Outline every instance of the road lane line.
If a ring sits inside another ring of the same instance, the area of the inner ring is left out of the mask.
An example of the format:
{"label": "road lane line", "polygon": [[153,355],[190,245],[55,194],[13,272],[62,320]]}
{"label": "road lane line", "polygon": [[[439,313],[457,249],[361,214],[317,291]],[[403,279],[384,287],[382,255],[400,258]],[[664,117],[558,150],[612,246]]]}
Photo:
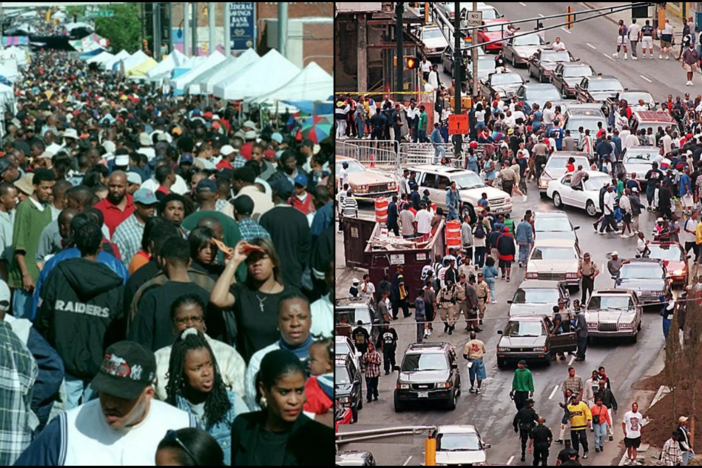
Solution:
{"label": "road lane line", "polygon": [[550,395],[548,399],[551,400],[553,398],[557,391],[559,387],[559,385],[556,385]]}
{"label": "road lane line", "polygon": [[613,61],[615,61],[615,59],[611,56],[608,54],[603,53],[603,55]]}
{"label": "road lane line", "polygon": [[544,15],[540,13],[539,12],[539,16],[543,18],[545,15]]}
{"label": "road lane line", "polygon": [[404,463],[403,466],[407,466],[410,461],[412,458],[412,456],[409,456]]}
{"label": "road lane line", "polygon": [[591,48],[596,50],[596,47],[590,44],[591,43],[587,43],[585,44]]}
{"label": "road lane line", "polygon": [[652,83],[652,81],[645,76],[644,75],[640,75],[643,79],[650,83]]}
{"label": "road lane line", "polygon": [[521,2],[519,2],[520,5],[524,7],[528,6],[524,3],[522,2]]}
{"label": "road lane line", "polygon": [[572,34],[569,30],[564,27],[559,28],[561,29],[565,32],[569,34]]}
{"label": "road lane line", "polygon": [[509,460],[508,460],[506,464],[509,465],[510,465],[514,458],[514,456],[511,456]]}
{"label": "road lane line", "polygon": [[571,366],[573,363],[576,356],[574,355],[572,355],[571,360],[570,360],[568,365]]}

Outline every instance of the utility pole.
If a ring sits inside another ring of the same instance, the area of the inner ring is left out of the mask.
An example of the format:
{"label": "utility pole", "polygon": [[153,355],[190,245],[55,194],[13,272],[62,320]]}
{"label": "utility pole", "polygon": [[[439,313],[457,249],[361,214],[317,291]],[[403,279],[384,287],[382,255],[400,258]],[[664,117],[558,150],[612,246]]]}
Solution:
{"label": "utility pole", "polygon": [[[473,100],[474,102],[478,95],[478,87],[479,81],[477,76],[478,74],[478,54],[477,47],[473,47],[471,52],[472,54],[472,80],[473,78],[472,89]],[[472,43],[473,45],[477,44],[477,29],[473,29],[471,32]],[[478,12],[478,2],[473,1],[472,12]]]}
{"label": "utility pole", "polygon": [[231,6],[230,2],[225,2],[224,7],[224,46],[225,56],[229,57],[231,54],[231,39],[230,35],[231,27]]}
{"label": "utility pole", "polygon": [[154,1],[152,10],[153,20],[153,58],[158,61],[162,60],[161,59],[161,36],[162,32],[161,23],[161,3]]}
{"label": "utility pole", "polygon": [[[454,114],[458,115],[462,113],[461,103],[462,71],[463,65],[462,61],[461,46],[463,40],[461,36],[460,29],[461,18],[460,17],[460,2],[456,0],[454,10],[454,69]],[[462,148],[462,135],[458,134],[454,136],[454,155],[460,155]]]}
{"label": "utility pole", "polygon": [[214,2],[209,2],[208,5],[209,32],[209,45],[208,50],[209,54],[213,53],[216,47],[215,42],[215,31],[216,17],[215,13],[216,3]]}
{"label": "utility pole", "polygon": [[193,2],[192,23],[192,44],[193,56],[198,56],[198,2]]}
{"label": "utility pole", "polygon": [[404,2],[396,2],[396,39],[397,43],[396,56],[396,101],[401,101],[401,93],[404,89],[403,82],[403,70],[404,66],[403,45],[403,28]]}
{"label": "utility pole", "polygon": [[191,42],[190,38],[191,34],[190,23],[190,14],[191,4],[188,2],[183,2],[183,34],[184,54],[187,56],[191,56]]}
{"label": "utility pole", "polygon": [[288,26],[288,2],[278,2],[278,49],[281,55],[287,58],[287,48]]}
{"label": "utility pole", "polygon": [[168,48],[169,54],[173,52],[174,48],[173,25],[173,2],[167,2],[168,8],[168,29],[169,33],[168,35],[169,41]]}

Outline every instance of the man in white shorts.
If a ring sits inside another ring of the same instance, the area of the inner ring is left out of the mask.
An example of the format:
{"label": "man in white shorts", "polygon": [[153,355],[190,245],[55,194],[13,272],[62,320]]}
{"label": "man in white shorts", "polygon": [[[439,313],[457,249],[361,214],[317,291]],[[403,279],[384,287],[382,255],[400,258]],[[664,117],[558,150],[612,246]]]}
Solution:
{"label": "man in white shorts", "polygon": [[642,53],[642,58],[646,59],[646,49],[648,48],[650,54],[650,58],[654,60],[653,51],[653,28],[650,24],[650,20],[646,20],[644,25],[641,29]]}
{"label": "man in white shorts", "polygon": [[617,58],[619,52],[622,46],[624,49],[624,57],[625,61],[628,58],[626,40],[627,42],[627,32],[628,32],[627,28],[624,24],[624,20],[619,20],[618,26],[617,45],[617,51],[613,54],[614,58]]}

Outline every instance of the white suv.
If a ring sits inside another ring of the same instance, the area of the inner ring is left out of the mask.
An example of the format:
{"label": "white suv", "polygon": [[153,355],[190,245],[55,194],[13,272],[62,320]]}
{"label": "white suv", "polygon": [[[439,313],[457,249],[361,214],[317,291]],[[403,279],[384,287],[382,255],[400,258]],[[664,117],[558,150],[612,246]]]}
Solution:
{"label": "white suv", "polygon": [[462,219],[466,216],[470,216],[471,221],[475,220],[477,212],[483,211],[478,204],[483,193],[487,194],[488,204],[491,211],[497,215],[512,212],[512,201],[511,196],[501,190],[485,185],[480,176],[473,171],[449,167],[429,165],[422,165],[408,168],[412,171],[417,171],[416,179],[419,186],[419,194],[423,195],[424,190],[429,190],[429,199],[439,207],[446,209],[446,194],[452,182],[456,181],[456,187],[460,194],[462,205],[459,213]]}

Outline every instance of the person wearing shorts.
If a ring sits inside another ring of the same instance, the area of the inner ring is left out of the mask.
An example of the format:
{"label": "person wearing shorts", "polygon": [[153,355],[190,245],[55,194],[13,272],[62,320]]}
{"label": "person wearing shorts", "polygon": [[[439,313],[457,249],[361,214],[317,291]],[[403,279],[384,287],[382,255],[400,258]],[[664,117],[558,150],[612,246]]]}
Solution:
{"label": "person wearing shorts", "polygon": [[619,20],[618,26],[617,45],[617,50],[613,55],[616,59],[622,46],[624,49],[624,57],[625,61],[628,57],[627,52],[627,28],[625,25],[623,20]]}
{"label": "person wearing shorts", "polygon": [[650,24],[650,20],[646,20],[644,25],[641,29],[642,53],[642,58],[646,59],[646,49],[648,49],[650,54],[650,59],[654,60],[653,51],[653,37],[654,29]]}
{"label": "person wearing shorts", "polygon": [[639,448],[641,440],[641,429],[643,420],[643,416],[638,411],[638,404],[634,401],[631,411],[629,411],[624,415],[622,425],[625,438],[624,440],[627,451],[627,459],[624,464],[626,465],[639,466],[642,464],[637,459],[637,449]]}
{"label": "person wearing shorts", "polygon": [[663,54],[665,51],[667,61],[669,58],[670,49],[672,45],[674,30],[668,19],[666,19],[664,27],[660,34],[661,39],[660,42],[661,51],[660,49],[659,59],[663,59]]}
{"label": "person wearing shorts", "polygon": [[[486,379],[486,372],[483,360],[483,356],[487,351],[484,342],[478,339],[475,331],[470,331],[470,340],[466,344],[463,351],[463,358],[469,361],[469,377],[471,385],[470,388],[469,393],[473,393],[480,394],[482,381]],[[475,385],[475,380],[477,380],[477,389],[474,390]]]}

